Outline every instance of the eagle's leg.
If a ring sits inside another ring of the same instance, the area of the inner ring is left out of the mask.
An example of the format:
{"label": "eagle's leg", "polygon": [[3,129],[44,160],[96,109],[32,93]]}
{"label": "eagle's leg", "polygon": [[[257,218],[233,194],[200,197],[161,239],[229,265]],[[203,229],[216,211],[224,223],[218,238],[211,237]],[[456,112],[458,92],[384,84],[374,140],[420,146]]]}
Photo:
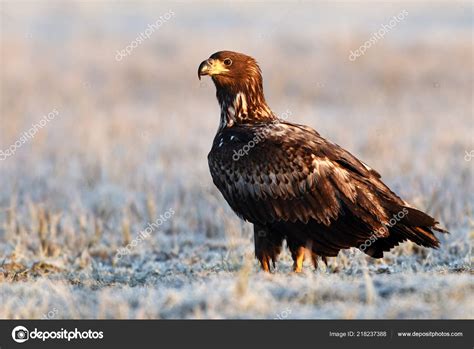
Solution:
{"label": "eagle's leg", "polygon": [[317,270],[318,262],[318,256],[312,249],[312,244],[310,240],[304,245],[301,244],[301,241],[291,238],[291,236],[287,236],[287,240],[288,246],[292,256],[294,262],[293,267],[294,272],[298,273],[302,272],[303,267],[303,263],[305,259],[306,254],[311,257],[312,264]]}
{"label": "eagle's leg", "polygon": [[305,247],[301,246],[297,246],[290,244],[289,243],[289,248],[294,262],[293,265],[293,271],[297,273],[298,273],[302,272],[304,259],[305,259],[305,255],[306,251],[305,252]]}
{"label": "eagle's leg", "polygon": [[254,224],[255,256],[259,261],[263,270],[270,273],[272,263],[274,269],[275,268],[275,264],[280,253],[282,248],[283,238],[279,234],[270,232],[268,228]]}
{"label": "eagle's leg", "polygon": [[311,257],[314,268],[317,269],[318,267],[318,260],[320,257],[325,264],[327,267],[327,258],[324,256],[320,256],[315,253],[312,250],[311,253]]}

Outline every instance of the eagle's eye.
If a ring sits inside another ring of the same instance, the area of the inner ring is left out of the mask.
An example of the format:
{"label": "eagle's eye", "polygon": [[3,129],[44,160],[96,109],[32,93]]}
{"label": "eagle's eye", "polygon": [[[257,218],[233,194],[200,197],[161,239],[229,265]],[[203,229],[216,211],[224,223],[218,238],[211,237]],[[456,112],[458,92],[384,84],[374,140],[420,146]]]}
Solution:
{"label": "eagle's eye", "polygon": [[232,60],[229,58],[227,58],[223,61],[224,65],[229,66],[232,64]]}

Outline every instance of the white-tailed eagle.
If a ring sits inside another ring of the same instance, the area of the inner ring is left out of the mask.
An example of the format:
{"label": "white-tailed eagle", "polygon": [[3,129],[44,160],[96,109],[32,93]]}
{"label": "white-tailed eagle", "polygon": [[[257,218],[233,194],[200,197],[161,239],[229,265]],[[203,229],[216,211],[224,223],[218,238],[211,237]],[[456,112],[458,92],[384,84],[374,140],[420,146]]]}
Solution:
{"label": "white-tailed eagle", "polygon": [[306,249],[316,267],[318,257],[336,256],[340,250],[355,247],[376,258],[382,258],[384,253],[407,239],[426,247],[439,247],[439,241],[432,230],[445,232],[432,217],[412,207],[395,194],[382,182],[379,174],[347,151],[322,137],[312,128],[279,119],[267,105],[264,97],[261,71],[255,59],[244,54],[228,51],[220,51],[201,63],[198,69],[198,76],[209,75],[214,82],[221,111],[220,124],[208,157],[209,168],[215,185],[238,216],[254,224],[255,254],[264,270],[269,271],[276,261],[285,239],[293,258],[295,271],[301,271]]}

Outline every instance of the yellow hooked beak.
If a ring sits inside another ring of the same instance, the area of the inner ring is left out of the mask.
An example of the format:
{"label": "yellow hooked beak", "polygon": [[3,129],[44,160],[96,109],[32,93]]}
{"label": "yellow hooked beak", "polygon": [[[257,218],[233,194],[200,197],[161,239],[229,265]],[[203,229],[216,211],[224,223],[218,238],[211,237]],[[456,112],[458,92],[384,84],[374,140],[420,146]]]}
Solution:
{"label": "yellow hooked beak", "polygon": [[218,60],[212,59],[211,58],[204,61],[199,65],[198,72],[198,77],[200,81],[202,75],[207,75],[211,76],[220,74],[220,73],[229,71],[223,64],[223,63]]}

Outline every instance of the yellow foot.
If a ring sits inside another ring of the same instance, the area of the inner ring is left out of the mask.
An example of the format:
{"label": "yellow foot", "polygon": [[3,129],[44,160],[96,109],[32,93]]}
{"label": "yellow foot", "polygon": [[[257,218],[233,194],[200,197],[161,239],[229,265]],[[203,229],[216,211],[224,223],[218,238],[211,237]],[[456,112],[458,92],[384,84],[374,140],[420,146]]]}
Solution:
{"label": "yellow foot", "polygon": [[264,258],[259,259],[261,266],[262,270],[266,272],[270,272],[270,258],[269,258],[266,256],[262,257]]}
{"label": "yellow foot", "polygon": [[305,248],[300,246],[296,252],[296,255],[294,259],[293,270],[293,271],[297,273],[301,273],[303,268],[303,263],[305,255]]}

